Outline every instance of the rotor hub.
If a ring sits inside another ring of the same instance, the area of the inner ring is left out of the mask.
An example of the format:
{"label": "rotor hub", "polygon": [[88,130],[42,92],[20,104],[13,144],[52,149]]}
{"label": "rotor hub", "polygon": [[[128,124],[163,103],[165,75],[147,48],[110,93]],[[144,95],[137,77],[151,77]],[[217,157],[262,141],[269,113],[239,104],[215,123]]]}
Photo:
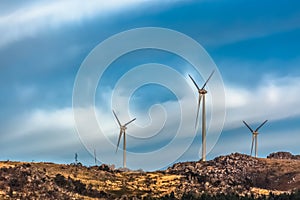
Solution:
{"label": "rotor hub", "polygon": [[198,92],[200,93],[198,94],[206,94],[208,92],[204,89],[200,89]]}

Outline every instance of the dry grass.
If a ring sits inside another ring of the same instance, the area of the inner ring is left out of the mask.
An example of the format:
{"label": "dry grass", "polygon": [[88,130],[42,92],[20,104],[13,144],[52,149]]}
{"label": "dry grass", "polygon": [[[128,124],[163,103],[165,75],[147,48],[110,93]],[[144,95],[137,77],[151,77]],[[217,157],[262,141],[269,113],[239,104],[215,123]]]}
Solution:
{"label": "dry grass", "polygon": [[[38,163],[14,162],[9,161],[7,162],[0,162],[0,167],[13,167],[25,164],[29,164],[33,167],[35,167],[39,170],[46,171],[47,176],[54,178],[57,174],[61,174],[65,177],[69,177],[75,180],[79,180],[86,185],[90,185],[93,189],[110,193],[118,195],[127,194],[146,196],[151,193],[152,197],[160,197],[170,193],[176,189],[180,183],[181,176],[177,175],[172,175],[155,172],[151,173],[129,172],[122,172],[111,173],[99,170],[89,169],[85,167],[77,167],[72,165],[68,165],[48,163]],[[94,199],[92,198],[83,198],[86,199]]]}
{"label": "dry grass", "polygon": [[273,180],[270,184],[270,189],[286,191],[289,191],[295,189],[299,189],[300,183],[300,160],[277,159],[259,159],[264,162],[265,162],[265,165],[268,171],[269,175]]}
{"label": "dry grass", "polygon": [[262,195],[267,196],[271,193],[276,194],[274,195],[278,195],[283,194],[288,192],[284,191],[270,190],[258,188],[251,188],[251,191],[252,193],[258,195],[256,196],[260,196]]}

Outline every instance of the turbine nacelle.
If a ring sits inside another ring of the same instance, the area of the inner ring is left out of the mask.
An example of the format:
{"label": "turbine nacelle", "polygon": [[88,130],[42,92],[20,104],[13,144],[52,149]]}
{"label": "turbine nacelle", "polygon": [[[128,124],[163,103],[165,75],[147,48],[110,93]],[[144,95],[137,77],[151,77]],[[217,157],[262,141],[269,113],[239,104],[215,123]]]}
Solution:
{"label": "turbine nacelle", "polygon": [[204,89],[200,89],[199,91],[198,89],[198,93],[202,95],[206,94],[208,92]]}

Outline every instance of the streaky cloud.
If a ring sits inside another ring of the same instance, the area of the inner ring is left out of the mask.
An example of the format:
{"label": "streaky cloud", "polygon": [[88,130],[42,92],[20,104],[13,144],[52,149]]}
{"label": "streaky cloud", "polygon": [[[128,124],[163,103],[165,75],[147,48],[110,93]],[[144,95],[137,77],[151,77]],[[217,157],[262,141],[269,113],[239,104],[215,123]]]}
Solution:
{"label": "streaky cloud", "polygon": [[26,37],[34,37],[38,33],[47,30],[64,27],[62,26],[69,23],[82,23],[83,20],[90,19],[99,16],[106,16],[112,13],[139,5],[142,2],[138,0],[122,0],[124,1],[114,0],[106,1],[100,0],[96,0],[85,2],[78,0],[62,0],[64,1],[38,2],[32,3],[28,5],[25,5],[9,13],[6,13],[0,16],[0,30],[2,34],[0,41],[0,47],[10,44],[10,43]]}

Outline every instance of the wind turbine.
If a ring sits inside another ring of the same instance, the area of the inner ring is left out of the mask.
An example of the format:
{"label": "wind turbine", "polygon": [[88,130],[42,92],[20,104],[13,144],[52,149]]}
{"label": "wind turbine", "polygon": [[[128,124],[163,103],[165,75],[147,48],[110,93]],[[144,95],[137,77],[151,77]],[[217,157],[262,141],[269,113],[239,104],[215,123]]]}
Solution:
{"label": "wind turbine", "polygon": [[118,140],[116,152],[117,152],[119,145],[122,135],[122,133],[124,138],[123,140],[124,144],[123,142],[123,168],[126,168],[126,134],[125,132],[127,128],[127,124],[128,125],[137,119],[135,118],[128,122],[123,125],[120,122],[117,116],[114,111],[113,109],[113,113],[120,127],[120,132]]}
{"label": "wind turbine", "polygon": [[251,131],[252,135],[251,153],[249,154],[252,156],[254,142],[255,144],[255,157],[259,156],[258,155],[257,150],[258,150],[257,135],[259,134],[258,131],[268,120],[265,120],[263,123],[254,130],[244,121],[243,122],[248,128]]}
{"label": "wind turbine", "polygon": [[202,87],[203,88],[199,88],[199,87],[192,77],[189,75],[190,78],[193,82],[197,89],[199,94],[198,101],[197,113],[195,125],[195,128],[197,128],[198,122],[199,111],[201,102],[202,97],[203,98],[202,105],[202,161],[206,161],[206,117],[205,100],[205,96],[207,92],[205,89],[204,89],[208,82],[211,78],[215,71],[212,71],[212,72],[209,77],[206,81]]}

